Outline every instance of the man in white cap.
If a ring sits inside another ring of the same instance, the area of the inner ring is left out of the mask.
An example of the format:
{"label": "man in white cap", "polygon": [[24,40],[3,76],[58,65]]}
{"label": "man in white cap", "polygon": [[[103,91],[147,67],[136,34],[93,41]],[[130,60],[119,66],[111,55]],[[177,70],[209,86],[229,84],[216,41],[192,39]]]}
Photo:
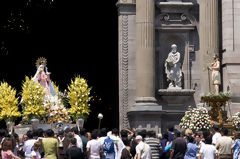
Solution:
{"label": "man in white cap", "polygon": [[149,159],[153,158],[151,156],[151,150],[150,146],[142,141],[142,136],[138,135],[139,136],[135,136],[137,137],[135,138],[138,144],[136,147],[136,151],[137,159]]}

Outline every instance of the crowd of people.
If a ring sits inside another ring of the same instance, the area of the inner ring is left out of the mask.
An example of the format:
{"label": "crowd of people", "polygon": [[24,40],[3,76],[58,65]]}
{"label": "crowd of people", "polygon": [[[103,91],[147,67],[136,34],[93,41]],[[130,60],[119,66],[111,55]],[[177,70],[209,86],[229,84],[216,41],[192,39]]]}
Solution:
{"label": "crowd of people", "polygon": [[182,132],[169,128],[164,134],[156,134],[155,131],[137,130],[131,130],[125,129],[120,131],[116,128],[109,131],[105,128],[98,130],[94,130],[90,133],[83,128],[79,131],[77,127],[70,128],[68,127],[56,133],[53,130],[49,129],[45,131],[42,129],[30,130],[25,134],[19,137],[17,133],[8,133],[8,131],[4,129],[0,129],[0,139],[1,159],[39,159],[43,158],[50,159],[218,159],[240,159],[240,133],[236,132],[234,137],[228,137],[229,130],[225,128],[219,130],[218,126],[213,126],[210,131],[201,131],[193,132],[192,130],[188,129]]}

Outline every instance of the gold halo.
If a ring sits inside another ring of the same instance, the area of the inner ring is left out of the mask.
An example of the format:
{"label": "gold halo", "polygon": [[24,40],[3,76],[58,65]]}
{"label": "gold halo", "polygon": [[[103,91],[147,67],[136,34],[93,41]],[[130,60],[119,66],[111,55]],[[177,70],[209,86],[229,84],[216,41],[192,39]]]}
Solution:
{"label": "gold halo", "polygon": [[46,66],[47,64],[47,59],[43,57],[39,57],[36,62],[36,66],[38,69],[40,65],[42,65]]}

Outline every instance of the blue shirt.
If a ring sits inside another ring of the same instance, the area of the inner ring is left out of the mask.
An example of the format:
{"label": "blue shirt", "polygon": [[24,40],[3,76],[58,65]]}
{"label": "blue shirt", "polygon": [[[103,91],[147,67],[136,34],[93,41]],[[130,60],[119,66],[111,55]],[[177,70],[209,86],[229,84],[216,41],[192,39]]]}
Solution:
{"label": "blue shirt", "polygon": [[196,155],[198,151],[198,147],[193,143],[188,143],[187,146],[187,152],[184,157],[184,159],[196,159]]}
{"label": "blue shirt", "polygon": [[240,150],[240,139],[236,139],[238,140],[235,140],[233,147],[233,159],[238,159],[239,158]]}

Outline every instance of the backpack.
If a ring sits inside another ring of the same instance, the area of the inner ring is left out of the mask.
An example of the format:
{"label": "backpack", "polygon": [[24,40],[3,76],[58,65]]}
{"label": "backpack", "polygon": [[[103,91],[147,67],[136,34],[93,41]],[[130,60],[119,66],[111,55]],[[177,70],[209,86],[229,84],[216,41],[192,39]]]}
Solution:
{"label": "backpack", "polygon": [[114,142],[109,136],[104,140],[103,147],[103,151],[106,153],[114,153],[115,152],[114,149]]}

